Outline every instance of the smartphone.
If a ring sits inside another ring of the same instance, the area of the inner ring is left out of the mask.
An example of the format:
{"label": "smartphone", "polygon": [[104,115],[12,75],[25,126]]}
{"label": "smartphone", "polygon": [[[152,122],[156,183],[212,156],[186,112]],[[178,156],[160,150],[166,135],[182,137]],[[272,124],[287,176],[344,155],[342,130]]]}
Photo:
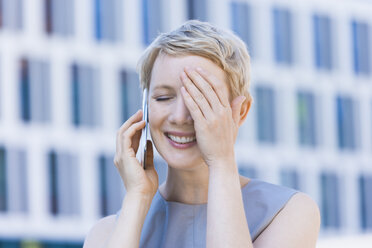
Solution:
{"label": "smartphone", "polygon": [[141,154],[140,156],[141,162],[142,167],[145,168],[146,162],[147,143],[148,137],[148,90],[146,89],[144,89],[143,94],[143,98],[142,105],[143,115],[142,120],[146,121],[145,122],[145,126],[142,130],[141,138],[140,143],[140,147],[139,147]]}

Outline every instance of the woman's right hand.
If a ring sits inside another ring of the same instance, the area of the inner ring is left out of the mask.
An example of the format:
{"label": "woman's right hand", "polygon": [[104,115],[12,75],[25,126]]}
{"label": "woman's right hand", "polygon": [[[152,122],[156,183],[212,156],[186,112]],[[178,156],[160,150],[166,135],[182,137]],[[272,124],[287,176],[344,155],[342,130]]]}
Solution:
{"label": "woman's right hand", "polygon": [[153,198],[158,188],[158,175],[155,169],[153,161],[153,149],[151,141],[147,141],[147,153],[145,169],[144,170],[141,164],[137,159],[136,154],[139,146],[142,129],[145,127],[145,123],[142,119],[143,112],[139,110],[122,125],[117,133],[116,150],[114,161],[114,163],[117,168],[124,183],[127,193],[132,194],[149,195]]}

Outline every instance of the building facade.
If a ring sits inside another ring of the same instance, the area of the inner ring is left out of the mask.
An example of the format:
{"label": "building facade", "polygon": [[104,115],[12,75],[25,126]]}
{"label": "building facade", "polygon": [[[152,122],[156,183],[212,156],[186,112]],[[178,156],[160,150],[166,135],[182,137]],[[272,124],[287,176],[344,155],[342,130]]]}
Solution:
{"label": "building facade", "polygon": [[[252,92],[254,103],[246,121],[240,129],[236,147],[237,160],[240,174],[296,188],[310,195],[319,205],[322,217],[321,237],[351,233],[364,233],[372,230],[372,15],[372,2],[365,0],[353,1],[349,0],[335,1],[306,0],[298,2],[287,0],[137,0],[0,0],[0,247],[80,247],[88,231],[100,217],[118,212],[125,190],[113,162],[116,132],[122,123],[140,107],[141,99],[136,64],[141,53],[159,32],[172,30],[188,19],[200,19],[233,30],[246,42],[252,58]],[[156,165],[161,181],[166,178],[166,164],[156,155]]]}

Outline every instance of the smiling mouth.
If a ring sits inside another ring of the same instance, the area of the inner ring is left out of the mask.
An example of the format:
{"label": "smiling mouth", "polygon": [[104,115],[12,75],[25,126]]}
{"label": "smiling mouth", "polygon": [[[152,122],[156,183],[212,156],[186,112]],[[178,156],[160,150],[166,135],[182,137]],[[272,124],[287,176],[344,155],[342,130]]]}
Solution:
{"label": "smiling mouth", "polygon": [[196,141],[196,137],[194,136],[177,136],[169,134],[170,133],[165,133],[165,134],[168,138],[174,142],[181,144],[185,144],[192,143]]}

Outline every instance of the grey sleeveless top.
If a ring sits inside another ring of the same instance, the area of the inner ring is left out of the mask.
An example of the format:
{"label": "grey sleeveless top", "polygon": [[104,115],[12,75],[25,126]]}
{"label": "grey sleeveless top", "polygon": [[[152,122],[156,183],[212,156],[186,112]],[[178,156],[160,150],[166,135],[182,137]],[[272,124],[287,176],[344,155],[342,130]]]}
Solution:
{"label": "grey sleeveless top", "polygon": [[[192,205],[175,202],[170,202],[165,200],[158,191],[154,197],[148,213],[145,220],[141,235],[140,244],[140,248],[202,248],[206,247],[206,228],[207,204]],[[242,194],[246,218],[248,223],[251,237],[253,242],[260,234],[272,221],[289,200],[297,191],[292,189],[268,183],[256,179],[252,179],[249,183],[242,188]]]}

